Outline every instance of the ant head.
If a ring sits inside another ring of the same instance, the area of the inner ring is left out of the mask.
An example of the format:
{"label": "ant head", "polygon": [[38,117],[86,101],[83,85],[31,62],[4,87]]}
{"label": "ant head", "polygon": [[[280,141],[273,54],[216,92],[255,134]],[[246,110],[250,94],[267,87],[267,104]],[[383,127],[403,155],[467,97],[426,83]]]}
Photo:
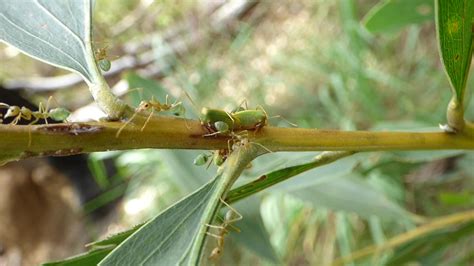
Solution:
{"label": "ant head", "polygon": [[20,107],[16,106],[10,106],[7,111],[4,117],[6,118],[11,117],[17,116],[20,112]]}
{"label": "ant head", "polygon": [[217,247],[213,249],[210,256],[209,255],[209,259],[216,259],[220,256],[221,252],[221,249],[218,247]]}
{"label": "ant head", "polygon": [[147,110],[151,108],[151,106],[150,102],[146,101],[141,101],[139,105],[138,110],[143,111],[143,110]]}

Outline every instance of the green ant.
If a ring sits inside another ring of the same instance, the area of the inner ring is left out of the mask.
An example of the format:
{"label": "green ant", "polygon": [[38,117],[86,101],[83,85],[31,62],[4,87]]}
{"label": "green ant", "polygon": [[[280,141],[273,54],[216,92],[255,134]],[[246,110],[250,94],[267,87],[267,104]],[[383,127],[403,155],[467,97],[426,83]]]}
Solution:
{"label": "green ant", "polygon": [[[15,125],[22,120],[31,121],[29,124],[30,125],[37,123],[40,119],[44,120],[45,124],[48,124],[47,118],[51,118],[53,120],[63,122],[61,121],[66,121],[70,114],[70,111],[66,109],[61,107],[55,108],[50,110],[49,107],[52,96],[50,96],[47,102],[45,108],[41,101],[38,107],[38,111],[33,111],[26,107],[12,106],[4,103],[0,103],[0,108],[6,108],[8,109],[3,118],[7,118],[12,117],[13,119],[10,123],[11,125]],[[32,142],[31,135],[31,131],[29,131],[28,147],[30,147]],[[0,118],[0,123],[4,122]]]}
{"label": "green ant", "polygon": [[102,48],[97,48],[94,54],[95,54],[95,58],[100,69],[104,71],[109,71],[111,67],[111,63],[109,59],[108,60],[107,48],[108,50],[108,45]]}
{"label": "green ant", "polygon": [[70,111],[64,108],[58,107],[60,108],[49,109],[50,102],[53,96],[50,96],[47,102],[45,108],[41,102],[39,104],[38,111],[33,111],[26,107],[12,106],[4,103],[0,103],[0,108],[6,108],[8,109],[6,113],[3,118],[7,118],[12,117],[14,118],[10,124],[15,125],[22,119],[28,121],[32,120],[29,124],[33,124],[37,123],[40,119],[44,120],[47,125],[48,123],[47,119],[50,118],[56,121],[64,121],[70,116]]}
{"label": "green ant", "polygon": [[125,122],[123,126],[116,132],[116,137],[118,137],[123,129],[136,117],[138,113],[142,113],[147,111],[151,111],[150,112],[144,124],[141,129],[142,132],[149,122],[155,110],[156,112],[167,111],[174,111],[176,115],[184,115],[185,110],[183,106],[182,102],[175,101],[173,104],[169,104],[168,100],[169,96],[166,94],[166,99],[164,104],[154,99],[154,97],[149,101],[141,101],[139,105],[135,110],[135,112],[129,120]]}
{"label": "green ant", "polygon": [[229,232],[229,227],[233,227],[237,232],[240,232],[239,229],[235,228],[232,224],[242,219],[244,217],[240,213],[223,200],[220,197],[220,201],[224,204],[229,208],[225,215],[221,225],[214,225],[206,224],[209,228],[213,228],[217,229],[217,235],[209,232],[205,233],[217,239],[217,245],[211,252],[209,259],[213,260],[217,260],[220,256],[223,250],[225,237]]}
{"label": "green ant", "polygon": [[[212,154],[205,154],[207,153],[200,154],[195,158],[193,163],[197,166],[201,166],[207,163],[208,163],[207,169],[211,165],[209,164],[213,163],[217,166],[221,166],[227,158],[228,154],[228,150],[224,149],[214,151]],[[212,156],[212,161],[211,159]]]}

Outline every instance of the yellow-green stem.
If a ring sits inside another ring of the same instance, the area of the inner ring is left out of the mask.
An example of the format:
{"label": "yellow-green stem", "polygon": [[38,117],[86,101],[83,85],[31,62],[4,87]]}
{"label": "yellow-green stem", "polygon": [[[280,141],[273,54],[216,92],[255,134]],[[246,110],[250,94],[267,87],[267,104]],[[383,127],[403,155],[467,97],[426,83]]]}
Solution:
{"label": "yellow-green stem", "polygon": [[[198,121],[171,117],[159,116],[152,118],[143,131],[140,130],[143,124],[143,118],[137,116],[135,121],[126,126],[120,136],[116,138],[116,133],[123,124],[118,122],[99,122],[25,126],[0,125],[0,159],[6,157],[21,158],[46,155],[68,155],[78,153],[101,151],[149,148],[190,149],[206,149],[211,150],[228,148],[229,136],[215,136],[203,137],[209,133]],[[250,132],[248,141],[258,143],[273,151],[334,151],[338,150],[355,151],[406,150],[437,150],[460,149],[470,150],[474,149],[474,137],[464,134],[452,134],[441,132],[380,132],[358,131],[338,131],[296,128],[285,128],[265,127],[256,133]]]}

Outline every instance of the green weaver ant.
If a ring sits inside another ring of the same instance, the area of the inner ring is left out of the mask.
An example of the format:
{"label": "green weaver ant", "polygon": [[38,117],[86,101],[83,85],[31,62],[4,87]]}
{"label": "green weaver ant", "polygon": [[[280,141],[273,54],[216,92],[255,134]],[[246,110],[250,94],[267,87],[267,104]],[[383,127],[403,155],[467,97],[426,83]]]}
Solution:
{"label": "green weaver ant", "polygon": [[[197,166],[201,166],[207,163],[208,163],[207,169],[210,165],[212,161],[212,163],[217,166],[221,166],[227,158],[228,154],[228,150],[224,149],[220,149],[222,150],[217,150],[210,154],[203,153],[198,155],[194,160],[193,163]],[[210,160],[211,158],[212,156],[212,160]]]}
{"label": "green weaver ant", "polygon": [[69,117],[70,113],[67,109],[60,107],[49,110],[49,107],[52,96],[50,96],[47,102],[45,108],[41,102],[39,104],[38,111],[33,111],[26,107],[12,106],[4,103],[0,103],[0,108],[9,108],[3,118],[13,117],[14,118],[10,124],[15,125],[22,119],[28,121],[33,120],[28,124],[34,124],[41,119],[43,119],[47,125],[48,123],[47,119],[50,118],[56,121],[65,121]]}
{"label": "green weaver ant", "polygon": [[221,225],[214,225],[206,224],[209,228],[213,228],[217,229],[217,235],[209,232],[205,233],[217,239],[217,245],[211,252],[209,259],[213,260],[217,260],[220,256],[223,250],[225,237],[229,232],[229,227],[233,227],[235,231],[240,232],[239,228],[235,228],[232,224],[242,219],[244,217],[240,213],[223,200],[220,197],[220,201],[230,209],[226,213]]}
{"label": "green weaver ant", "polygon": [[[50,96],[46,104],[45,108],[41,102],[40,102],[38,107],[38,111],[33,111],[26,107],[12,106],[4,103],[0,103],[0,108],[6,108],[8,109],[6,113],[2,118],[7,118],[12,117],[13,119],[10,123],[11,125],[15,125],[22,120],[31,121],[29,124],[30,125],[37,123],[40,119],[44,120],[45,124],[48,124],[48,118],[57,121],[66,121],[70,114],[70,111],[64,108],[60,107],[49,110],[49,107],[52,96]],[[31,131],[29,131],[28,147],[32,146],[31,145]],[[0,118],[0,123],[4,122]]]}
{"label": "green weaver ant", "polygon": [[111,67],[111,63],[108,57],[107,53],[108,45],[102,48],[97,48],[94,54],[95,54],[95,58],[100,69],[104,71],[109,71]]}
{"label": "green weaver ant", "polygon": [[158,112],[165,111],[174,111],[176,115],[183,115],[185,111],[182,102],[175,101],[173,104],[169,104],[168,101],[169,96],[166,94],[166,99],[164,104],[154,99],[154,97],[149,101],[141,101],[139,105],[135,110],[135,112],[129,120],[125,122],[121,128],[116,132],[116,137],[118,137],[123,129],[135,118],[138,113],[141,113],[146,111],[150,111],[150,112],[144,124],[141,129],[142,132],[147,125],[153,115],[154,111]]}

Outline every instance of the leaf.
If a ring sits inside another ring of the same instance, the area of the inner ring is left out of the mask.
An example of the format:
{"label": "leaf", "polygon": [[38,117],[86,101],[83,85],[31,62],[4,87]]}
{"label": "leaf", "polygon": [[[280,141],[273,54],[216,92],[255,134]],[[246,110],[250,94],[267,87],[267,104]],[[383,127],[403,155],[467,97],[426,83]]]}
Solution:
{"label": "leaf", "polygon": [[[139,90],[130,97],[134,100],[132,104],[137,106],[144,98],[151,98],[151,96],[155,97],[156,99],[160,101],[164,100],[167,94],[166,88],[160,85],[159,83],[152,79],[145,78],[134,72],[130,72],[125,75],[124,79],[128,82],[129,88],[140,88],[144,90]],[[133,97],[134,96],[139,96],[137,97]]]}
{"label": "leaf", "polygon": [[152,265],[173,265],[185,262],[188,258],[189,252],[198,232],[202,225],[201,222],[202,214],[206,208],[208,201],[216,188],[217,178],[203,186],[203,187],[179,202],[167,209],[143,226],[109,254],[99,265],[139,265],[143,264]]}
{"label": "leaf", "polygon": [[73,1],[53,0],[2,0],[0,7],[0,40],[17,48],[28,55],[44,62],[78,73],[91,83],[98,70],[95,65],[92,49],[90,46],[91,6],[90,0],[77,0]]}
{"label": "leaf", "polygon": [[[342,158],[353,154],[353,152],[324,152],[319,154],[309,162],[304,155],[305,162],[298,162],[296,165],[294,161],[301,161],[301,157],[293,160],[294,165],[276,170],[269,173],[263,174],[257,179],[230,191],[226,200],[230,203],[237,201],[248,196],[256,193],[264,189],[275,185],[299,174],[330,163]],[[277,158],[273,158],[273,163],[277,162],[280,166],[284,163],[276,157]]]}
{"label": "leaf", "polygon": [[409,213],[372,186],[369,182],[357,174],[352,172],[354,168],[360,161],[367,160],[367,154],[361,153],[303,173],[298,178],[290,179],[283,183],[276,185],[273,189],[290,193],[294,196],[312,203],[314,206],[323,207],[335,210],[354,212],[365,217],[376,215],[382,218],[398,220],[403,217],[408,217]]}
{"label": "leaf", "polygon": [[59,261],[45,263],[44,265],[50,266],[63,265],[96,265],[103,259],[116,247],[125,240],[145,224],[139,224],[134,227],[125,231],[115,234],[106,238],[106,239],[93,242],[86,245],[90,250],[88,252],[75,256]]}
{"label": "leaf", "polygon": [[64,260],[52,262],[50,262],[42,264],[44,266],[90,266],[97,265],[97,263],[101,261],[104,257],[112,251],[113,247],[114,246],[110,246],[110,247],[98,249],[93,250],[86,253],[75,256]]}
{"label": "leaf", "polygon": [[88,247],[92,249],[97,249],[102,248],[106,246],[114,245],[116,246],[123,242],[125,240],[131,235],[141,228],[144,224],[143,222],[143,224],[139,224],[130,229],[120,232],[110,236],[105,239],[93,242],[86,245]]}
{"label": "leaf", "polygon": [[375,189],[358,175],[353,174],[342,176],[327,176],[320,179],[320,181],[310,186],[290,191],[294,196],[312,203],[314,206],[323,207],[334,210],[353,212],[367,218],[374,215],[384,219],[399,220],[409,218],[409,213],[387,197],[381,192]]}
{"label": "leaf", "polygon": [[433,0],[387,0],[385,1],[381,1],[371,9],[363,19],[363,23],[368,30],[373,33],[390,33],[398,31],[411,24],[418,24],[433,18],[434,12],[434,7]]}
{"label": "leaf", "polygon": [[236,204],[235,207],[241,214],[245,218],[234,225],[240,229],[240,233],[231,234],[230,236],[237,241],[247,247],[247,248],[261,257],[266,259],[274,263],[278,263],[279,261],[275,252],[270,242],[270,237],[265,228],[260,212],[260,206],[261,200],[257,197],[250,197]]}
{"label": "leaf", "polygon": [[430,234],[426,236],[415,239],[395,249],[391,258],[387,263],[387,265],[404,265],[415,261],[422,262],[428,260],[432,257],[435,256],[433,263],[439,263],[440,258],[443,254],[437,254],[441,251],[446,250],[449,246],[466,237],[470,237],[474,232],[474,223],[471,222],[454,229],[444,229]]}
{"label": "leaf", "polygon": [[441,150],[439,151],[404,151],[392,152],[391,155],[393,155],[395,160],[403,162],[417,163],[422,162],[428,162],[441,159],[453,157],[462,155],[467,152],[460,150]]}
{"label": "leaf", "polygon": [[193,159],[197,156],[196,152],[173,150],[161,150],[160,153],[163,161],[173,172],[176,177],[173,181],[177,182],[182,189],[189,192],[195,190],[207,182],[209,176],[211,176],[205,167],[199,167],[193,164]]}
{"label": "leaf", "polygon": [[155,265],[196,264],[200,261],[206,237],[207,224],[211,224],[220,205],[220,200],[250,162],[261,152],[260,147],[249,144],[234,150],[223,165],[214,179],[192,194],[164,211],[139,229],[112,251],[99,265]]}
{"label": "leaf", "polygon": [[437,35],[442,62],[449,79],[452,88],[457,98],[457,102],[462,104],[468,75],[472,57],[472,50],[473,34],[472,30],[474,11],[474,1],[468,0],[435,0]]}
{"label": "leaf", "polygon": [[0,166],[2,166],[11,161],[18,160],[20,159],[20,156],[17,154],[11,154],[7,152],[5,153],[0,153]]}

